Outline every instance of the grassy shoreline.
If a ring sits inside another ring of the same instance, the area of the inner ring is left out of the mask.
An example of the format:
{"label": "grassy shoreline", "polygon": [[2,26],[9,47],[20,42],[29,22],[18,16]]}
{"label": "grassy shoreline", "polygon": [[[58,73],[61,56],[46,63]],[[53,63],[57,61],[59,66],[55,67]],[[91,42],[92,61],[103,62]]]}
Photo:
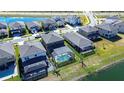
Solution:
{"label": "grassy shoreline", "polygon": [[[83,57],[83,55],[77,54],[77,52],[70,46],[66,43],[66,45],[68,45],[71,50],[75,53],[76,57],[77,60],[73,63],[69,65],[59,68],[60,70],[61,77],[64,79],[61,79],[65,81],[70,80],[78,80],[83,77],[85,77],[85,76],[93,73],[98,72],[101,70],[106,69],[108,66],[108,68],[112,65],[118,63],[122,60],[124,59],[124,36],[123,34],[119,34],[119,35],[122,39],[115,41],[117,42],[112,42],[108,40],[103,38],[102,40],[95,43],[96,47],[95,54],[90,55],[86,57]],[[86,68],[82,67],[80,62],[78,61],[80,61],[80,57],[84,58],[83,59],[83,61],[87,66]],[[48,78],[42,80],[54,80],[56,79],[52,78],[56,76],[51,74],[48,77]],[[60,77],[56,77],[57,79],[55,80],[62,80],[58,78]]]}
{"label": "grassy shoreline", "polygon": [[115,65],[120,63],[124,62],[124,58],[119,60],[118,60],[115,62],[113,62],[109,64],[105,65],[102,67],[98,69],[96,69],[96,71],[91,73],[91,74],[88,74],[82,75],[78,77],[71,79],[74,81],[84,81],[82,79],[92,74],[100,72],[100,71],[107,70],[109,68],[110,68]]}

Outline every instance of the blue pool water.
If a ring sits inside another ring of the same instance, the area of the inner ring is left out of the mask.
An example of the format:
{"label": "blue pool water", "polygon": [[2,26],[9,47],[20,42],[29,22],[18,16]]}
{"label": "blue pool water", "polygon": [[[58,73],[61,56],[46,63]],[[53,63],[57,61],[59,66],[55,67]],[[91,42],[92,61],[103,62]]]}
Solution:
{"label": "blue pool water", "polygon": [[56,61],[59,62],[65,62],[70,60],[71,56],[67,54],[63,54],[65,55],[57,56]]}
{"label": "blue pool water", "polygon": [[48,18],[43,17],[45,18],[41,17],[0,17],[0,22],[6,22],[7,23],[19,21],[27,22],[36,21],[42,21],[48,19]]}
{"label": "blue pool water", "polygon": [[1,78],[14,74],[14,72],[15,66],[14,65],[10,67],[8,67],[10,68],[3,71],[0,71],[0,78]]}

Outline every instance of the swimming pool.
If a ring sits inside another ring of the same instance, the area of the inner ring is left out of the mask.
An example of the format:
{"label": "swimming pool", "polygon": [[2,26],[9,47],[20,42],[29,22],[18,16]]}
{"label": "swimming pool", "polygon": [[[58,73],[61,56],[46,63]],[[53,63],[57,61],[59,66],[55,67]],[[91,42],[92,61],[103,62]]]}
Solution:
{"label": "swimming pool", "polygon": [[5,70],[1,71],[0,72],[0,78],[1,78],[14,74],[15,66],[16,65],[12,65],[12,66]]}
{"label": "swimming pool", "polygon": [[27,22],[36,21],[42,21],[47,19],[49,18],[41,17],[0,17],[0,22],[6,22],[7,23],[19,21]]}
{"label": "swimming pool", "polygon": [[70,60],[71,58],[72,57],[68,54],[63,54],[59,56],[56,56],[55,60],[57,61],[55,62],[65,62]]}

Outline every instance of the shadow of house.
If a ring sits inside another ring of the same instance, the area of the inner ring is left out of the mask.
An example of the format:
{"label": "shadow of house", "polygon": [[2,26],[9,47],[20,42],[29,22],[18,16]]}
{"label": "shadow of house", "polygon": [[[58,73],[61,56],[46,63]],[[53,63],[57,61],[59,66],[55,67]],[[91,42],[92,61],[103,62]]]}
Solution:
{"label": "shadow of house", "polygon": [[16,64],[16,58],[15,57],[13,45],[9,43],[5,43],[7,44],[0,44],[0,78],[5,77],[9,75],[15,74],[14,73],[14,72]]}
{"label": "shadow of house", "polygon": [[21,36],[25,34],[25,26],[24,22],[20,21],[16,21],[18,22],[13,22],[9,23],[9,25],[11,36],[15,37],[16,36]]}
{"label": "shadow of house", "polygon": [[0,38],[4,38],[8,36],[9,36],[9,34],[7,28],[7,23],[3,22],[0,22]]}
{"label": "shadow of house", "polygon": [[66,33],[64,36],[65,40],[69,42],[71,46],[73,46],[75,50],[76,50],[80,53],[85,54],[90,52],[93,51],[94,47],[95,48],[92,41],[88,39],[76,32],[69,32],[71,33]]}
{"label": "shadow of house", "polygon": [[115,37],[110,38],[108,39],[112,42],[115,42],[123,38],[119,37],[121,36],[116,35]]}
{"label": "shadow of house", "polygon": [[41,27],[40,23],[39,23],[35,21],[31,22],[27,22],[25,23],[29,31],[33,34],[38,32],[41,31]]}
{"label": "shadow of house", "polygon": [[52,19],[49,19],[42,21],[42,26],[44,31],[51,31],[56,29],[57,28],[56,23],[56,21]]}
{"label": "shadow of house", "polygon": [[21,76],[22,80],[27,80],[25,81],[30,80],[36,80],[47,76],[48,74],[48,61],[45,48],[43,46],[40,42],[26,42],[28,43],[23,44],[25,45],[19,46],[20,54],[20,58],[21,60],[20,65],[21,69],[20,67]]}
{"label": "shadow of house", "polygon": [[98,31],[100,30],[95,27],[89,26],[83,26],[82,28],[81,26],[77,32],[87,38],[93,41],[94,40],[98,40],[100,38],[99,33]]}
{"label": "shadow of house", "polygon": [[73,26],[81,26],[82,25],[80,17],[73,15],[69,16],[68,15],[65,19],[65,22],[70,25]]}

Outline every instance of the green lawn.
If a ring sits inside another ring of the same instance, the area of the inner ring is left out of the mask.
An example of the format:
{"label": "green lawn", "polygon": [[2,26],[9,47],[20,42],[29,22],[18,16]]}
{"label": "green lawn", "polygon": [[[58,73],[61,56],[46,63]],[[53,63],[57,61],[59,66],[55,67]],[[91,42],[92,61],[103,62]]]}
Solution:
{"label": "green lawn", "polygon": [[[86,57],[84,57],[80,54],[71,46],[66,42],[65,41],[65,45],[66,45],[73,51],[76,56],[76,60],[75,62],[68,65],[64,66],[60,68],[59,67],[60,73],[60,74],[62,78],[59,78],[59,80],[71,80],[76,77],[77,77],[91,73],[92,73],[101,68],[109,64],[116,62],[120,61],[119,60],[124,58],[124,36],[123,34],[119,34],[120,37],[122,37],[122,39],[115,42],[112,42],[108,40],[103,38],[101,41],[95,42],[96,49],[94,54],[90,55]],[[79,63],[81,57],[82,59],[83,57],[83,61],[86,65],[87,66],[82,68],[80,61]],[[52,79],[54,75],[50,74],[50,77],[48,76],[50,78],[52,78],[48,80],[55,80],[53,79]]]}
{"label": "green lawn", "polygon": [[15,76],[15,77],[10,78],[4,81],[20,81],[20,77],[19,76]]}
{"label": "green lawn", "polygon": [[[61,80],[72,80],[73,78],[88,74],[94,72],[99,69],[106,65],[111,64],[113,62],[115,62],[119,60],[124,58],[124,36],[123,34],[119,34],[119,35],[122,39],[119,40],[115,42],[112,42],[106,39],[102,38],[102,40],[100,41],[98,41],[94,43],[96,48],[95,53],[86,57],[85,57],[79,53],[69,44],[65,41],[65,45],[69,47],[73,52],[75,55],[75,62],[72,63],[62,67],[61,67],[57,69],[61,71],[59,72],[61,76],[61,78],[56,76],[55,74],[50,73],[48,77],[45,77],[49,80],[56,80],[54,79]],[[15,44],[14,46],[17,59],[17,64],[18,66],[18,62],[19,50],[18,48]],[[8,79],[9,81],[12,80],[12,81],[16,80],[20,80],[19,76],[18,76]],[[86,67],[82,67],[82,64],[80,62],[82,59],[83,61],[86,65]],[[45,78],[44,79],[45,81]]]}

